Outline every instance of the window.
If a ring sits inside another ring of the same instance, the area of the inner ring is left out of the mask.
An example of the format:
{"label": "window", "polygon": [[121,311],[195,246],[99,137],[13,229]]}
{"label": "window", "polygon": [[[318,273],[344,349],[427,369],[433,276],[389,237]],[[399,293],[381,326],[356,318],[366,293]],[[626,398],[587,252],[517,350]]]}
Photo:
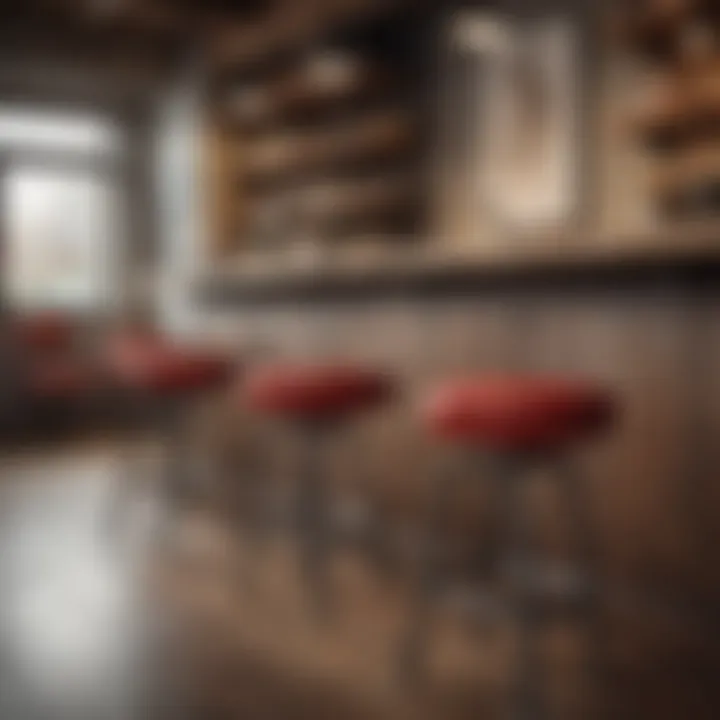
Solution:
{"label": "window", "polygon": [[116,287],[112,254],[117,245],[115,235],[116,200],[111,183],[102,176],[58,170],[48,170],[18,167],[10,170],[6,178],[8,237],[6,286],[11,303],[19,307],[58,306],[70,309],[81,309],[105,306],[112,301]]}
{"label": "window", "polygon": [[105,119],[91,115],[33,111],[0,106],[0,149],[3,153],[2,184],[5,236],[4,284],[10,304],[22,307],[58,307],[77,310],[94,310],[114,302],[119,284],[118,248],[123,239],[118,231],[120,201],[118,181],[112,160],[123,148],[120,130]]}

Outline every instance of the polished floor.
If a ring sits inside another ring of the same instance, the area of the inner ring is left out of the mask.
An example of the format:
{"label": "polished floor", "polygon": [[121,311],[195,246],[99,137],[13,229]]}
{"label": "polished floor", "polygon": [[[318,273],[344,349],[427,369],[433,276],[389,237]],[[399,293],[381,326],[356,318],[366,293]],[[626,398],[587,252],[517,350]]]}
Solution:
{"label": "polished floor", "polygon": [[[476,631],[455,609],[439,614],[431,662],[424,683],[403,687],[394,671],[395,644],[407,616],[403,584],[378,575],[350,556],[336,566],[336,611],[319,622],[309,610],[289,543],[279,540],[248,552],[223,513],[208,507],[189,513],[168,532],[151,480],[158,468],[154,449],[95,447],[6,458],[0,468],[0,720],[96,720],[249,718],[438,719],[503,718],[502,699],[509,666],[507,634],[502,626]],[[600,707],[607,718],[717,718],[720,714],[720,693],[715,685],[718,666],[712,624],[697,616],[679,617],[669,606],[620,593],[607,609],[608,682],[600,698],[588,696],[580,679],[582,648],[572,630],[556,629],[547,639],[550,671],[544,681],[556,717],[591,718]],[[118,494],[118,488],[129,486],[133,494]]]}

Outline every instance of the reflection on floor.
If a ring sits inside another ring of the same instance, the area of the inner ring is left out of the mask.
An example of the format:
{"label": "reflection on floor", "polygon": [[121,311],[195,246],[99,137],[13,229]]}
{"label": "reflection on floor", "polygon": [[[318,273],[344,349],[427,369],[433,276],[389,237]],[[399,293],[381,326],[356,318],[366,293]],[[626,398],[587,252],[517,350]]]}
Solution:
{"label": "reflection on floor", "polygon": [[[187,515],[169,538],[156,532],[160,516],[149,484],[132,483],[139,488],[121,522],[110,510],[119,481],[128,482],[127,467],[117,452],[106,450],[6,461],[2,466],[0,492],[0,719],[5,720],[91,720],[149,718],[242,718],[457,719],[502,716],[500,701],[510,659],[507,627],[497,626],[490,632],[473,630],[464,615],[448,611],[438,617],[431,667],[422,686],[402,687],[394,671],[395,643],[406,619],[407,598],[399,581],[372,573],[354,557],[341,558],[335,569],[336,611],[319,624],[309,611],[287,542],[271,542],[248,557],[231,526],[206,510]],[[664,614],[620,602],[609,610],[608,653],[611,671],[603,703],[608,718],[715,718],[720,710],[711,640],[706,630],[678,624]],[[579,673],[582,646],[574,632],[559,628],[548,635],[549,674],[544,681],[559,718],[590,717]],[[152,478],[153,464],[133,465],[134,473]]]}

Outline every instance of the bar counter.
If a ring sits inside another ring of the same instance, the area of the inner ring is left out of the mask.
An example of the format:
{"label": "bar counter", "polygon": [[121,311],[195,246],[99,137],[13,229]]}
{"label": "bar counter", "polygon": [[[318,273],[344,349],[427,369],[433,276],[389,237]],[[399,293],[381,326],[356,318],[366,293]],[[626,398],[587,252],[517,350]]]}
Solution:
{"label": "bar counter", "polygon": [[660,278],[696,281],[702,276],[714,275],[720,268],[720,227],[694,227],[687,228],[678,242],[678,232],[603,239],[590,237],[554,237],[520,243],[509,243],[506,250],[481,253],[467,249],[439,250],[432,243],[401,245],[393,252],[387,251],[361,259],[337,256],[310,263],[289,262],[267,253],[249,254],[210,270],[201,276],[197,290],[204,303],[214,306],[230,304],[272,304],[309,300],[377,300],[408,295],[473,293],[488,288],[535,285],[553,286],[583,283],[613,283],[621,279],[634,283]]}
{"label": "bar counter", "polygon": [[367,260],[364,264],[338,262],[305,268],[248,262],[235,267],[230,263],[202,277],[197,289],[206,308],[222,314],[240,346],[263,345],[279,357],[343,357],[382,365],[398,376],[405,398],[385,428],[382,444],[363,456],[381,464],[380,476],[396,506],[425,470],[426,446],[411,415],[415,401],[433,381],[456,374],[502,370],[572,374],[599,380],[615,392],[623,410],[619,429],[586,459],[603,546],[603,567],[610,577],[664,590],[683,600],[705,598],[717,583],[717,573],[703,561],[708,546],[715,541],[720,495],[716,482],[716,438],[720,436],[720,276],[720,229],[707,228],[660,236],[617,239],[613,242],[567,242],[559,238],[503,253],[471,255],[403,246],[392,256]]}

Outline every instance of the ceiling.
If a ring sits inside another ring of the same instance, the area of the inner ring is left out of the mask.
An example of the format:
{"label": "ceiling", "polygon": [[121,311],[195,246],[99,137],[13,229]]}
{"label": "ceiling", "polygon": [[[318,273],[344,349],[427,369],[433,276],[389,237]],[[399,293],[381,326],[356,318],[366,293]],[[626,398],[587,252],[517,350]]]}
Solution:
{"label": "ceiling", "polygon": [[0,99],[31,97],[93,102],[109,99],[121,104],[151,95],[181,59],[211,37],[215,27],[244,26],[262,16],[267,0],[3,0],[0,4]]}
{"label": "ceiling", "polygon": [[392,5],[399,0],[0,0],[0,100],[26,92],[39,97],[119,97],[120,104],[133,97],[148,98],[188,58],[200,58],[215,69],[226,56],[235,62],[296,39],[294,35],[311,36],[329,23],[352,17],[367,7]]}

